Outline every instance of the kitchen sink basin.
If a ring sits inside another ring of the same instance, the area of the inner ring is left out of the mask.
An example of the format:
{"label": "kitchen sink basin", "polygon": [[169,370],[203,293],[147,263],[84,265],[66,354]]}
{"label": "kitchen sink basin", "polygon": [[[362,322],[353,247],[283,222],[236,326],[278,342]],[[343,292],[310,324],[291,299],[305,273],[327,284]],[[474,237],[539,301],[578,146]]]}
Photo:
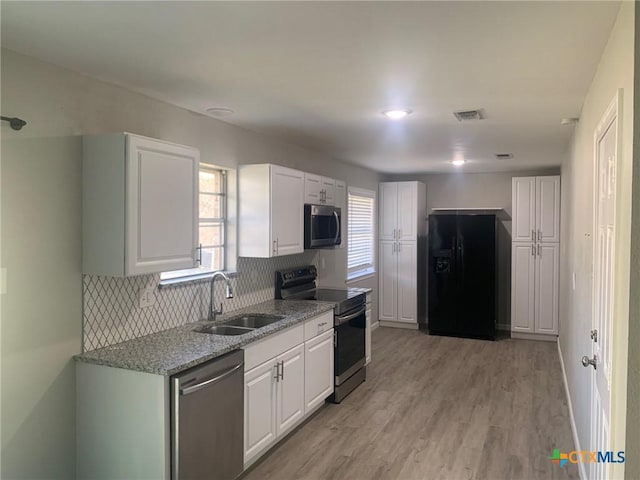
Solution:
{"label": "kitchen sink basin", "polygon": [[251,332],[254,328],[245,328],[236,326],[220,325],[214,325],[212,326],[207,326],[201,327],[194,329],[195,332],[202,333],[218,335],[240,335]]}
{"label": "kitchen sink basin", "polygon": [[260,328],[271,324],[283,319],[284,317],[279,315],[257,314],[244,314],[246,315],[237,316],[223,322],[223,325],[228,326],[247,328],[254,329]]}

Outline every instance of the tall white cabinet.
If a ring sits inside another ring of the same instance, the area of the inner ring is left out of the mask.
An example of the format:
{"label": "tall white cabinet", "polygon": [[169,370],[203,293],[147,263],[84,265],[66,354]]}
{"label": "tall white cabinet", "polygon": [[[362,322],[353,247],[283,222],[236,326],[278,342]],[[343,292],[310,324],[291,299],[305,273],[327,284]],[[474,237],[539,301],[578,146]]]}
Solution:
{"label": "tall white cabinet", "polygon": [[560,226],[560,176],[540,176],[538,177],[513,177],[512,182],[512,274],[511,297],[511,328],[513,337],[555,340],[558,332],[559,256]]}
{"label": "tall white cabinet", "polygon": [[406,328],[418,328],[419,320],[424,317],[426,310],[425,298],[426,252],[426,186],[420,182],[386,182],[379,185],[379,318],[381,326],[392,326]]}

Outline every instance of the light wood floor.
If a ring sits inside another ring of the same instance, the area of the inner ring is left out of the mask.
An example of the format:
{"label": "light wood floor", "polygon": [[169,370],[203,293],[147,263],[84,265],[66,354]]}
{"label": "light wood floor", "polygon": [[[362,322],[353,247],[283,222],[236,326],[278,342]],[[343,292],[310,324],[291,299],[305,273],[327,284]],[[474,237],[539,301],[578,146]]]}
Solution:
{"label": "light wood floor", "polygon": [[566,453],[574,449],[556,343],[505,339],[496,342],[431,336],[417,331],[381,328],[373,332],[373,360],[368,368],[366,381],[339,405],[328,405],[275,449],[246,476],[245,480],[334,479],[356,480],[383,479],[419,479],[478,480],[579,478],[576,465],[568,464],[561,468],[548,459],[555,447]]}

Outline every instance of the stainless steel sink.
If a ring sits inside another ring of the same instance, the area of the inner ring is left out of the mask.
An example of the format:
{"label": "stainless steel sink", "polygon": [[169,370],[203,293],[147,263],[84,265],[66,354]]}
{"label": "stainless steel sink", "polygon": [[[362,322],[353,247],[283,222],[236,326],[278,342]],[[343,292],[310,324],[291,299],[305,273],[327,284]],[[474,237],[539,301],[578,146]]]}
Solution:
{"label": "stainless steel sink", "polygon": [[246,328],[255,329],[263,327],[274,323],[284,318],[284,316],[263,314],[244,314],[227,320],[223,322],[223,325]]}
{"label": "stainless steel sink", "polygon": [[214,325],[210,326],[205,326],[194,329],[194,332],[209,334],[220,335],[240,335],[251,332],[254,328],[245,328],[236,326],[220,325]]}

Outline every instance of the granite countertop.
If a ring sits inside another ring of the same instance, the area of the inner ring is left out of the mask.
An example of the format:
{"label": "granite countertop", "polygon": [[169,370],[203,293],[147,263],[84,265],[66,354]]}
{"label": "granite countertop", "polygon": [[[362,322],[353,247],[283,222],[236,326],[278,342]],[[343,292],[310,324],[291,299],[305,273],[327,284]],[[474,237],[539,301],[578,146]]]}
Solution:
{"label": "granite countertop", "polygon": [[190,323],[174,328],[74,356],[77,361],[161,375],[172,375],[202,363],[308,319],[334,309],[334,303],[313,301],[277,300],[270,300],[262,303],[230,312],[217,319],[215,323],[243,314],[254,313],[280,315],[286,317],[270,325],[240,335],[224,336],[193,332],[196,327],[213,324],[212,322],[202,321]]}

